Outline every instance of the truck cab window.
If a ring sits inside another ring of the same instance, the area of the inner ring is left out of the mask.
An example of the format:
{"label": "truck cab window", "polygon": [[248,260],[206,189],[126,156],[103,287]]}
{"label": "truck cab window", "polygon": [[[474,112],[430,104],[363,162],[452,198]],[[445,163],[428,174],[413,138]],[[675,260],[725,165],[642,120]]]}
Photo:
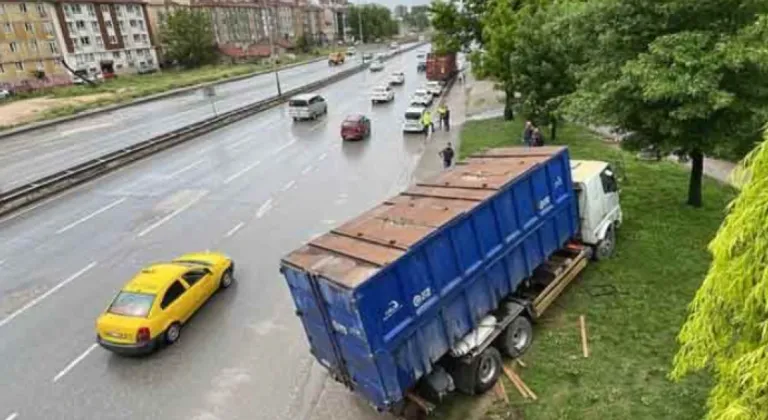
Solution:
{"label": "truck cab window", "polygon": [[613,170],[609,167],[603,171],[600,175],[600,177],[604,193],[612,193],[618,191],[618,184],[615,177]]}

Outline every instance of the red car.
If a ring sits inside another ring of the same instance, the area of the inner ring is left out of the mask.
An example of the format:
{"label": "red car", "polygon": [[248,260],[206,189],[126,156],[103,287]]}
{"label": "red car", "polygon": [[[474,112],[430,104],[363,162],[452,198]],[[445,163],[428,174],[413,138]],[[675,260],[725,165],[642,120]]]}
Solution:
{"label": "red car", "polygon": [[371,129],[371,121],[364,115],[357,114],[355,115],[351,115],[346,117],[342,124],[341,131],[341,136],[343,140],[361,140],[370,135]]}

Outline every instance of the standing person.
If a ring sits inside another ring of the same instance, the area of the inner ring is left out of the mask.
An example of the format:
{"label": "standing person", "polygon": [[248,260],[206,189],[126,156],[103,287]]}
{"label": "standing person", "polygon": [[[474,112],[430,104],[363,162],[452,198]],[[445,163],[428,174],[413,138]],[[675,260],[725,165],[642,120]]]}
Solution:
{"label": "standing person", "polygon": [[543,137],[538,127],[534,127],[531,140],[532,146],[536,147],[540,147],[544,145],[544,142]]}
{"label": "standing person", "polygon": [[426,136],[429,136],[430,132],[434,130],[431,115],[429,111],[430,110],[425,110],[425,111],[422,117],[422,126],[423,124],[425,130],[424,131]]}
{"label": "standing person", "polygon": [[444,168],[448,168],[451,166],[455,153],[450,142],[448,142],[446,147],[441,151],[439,152],[439,156],[441,156],[443,160]]}
{"label": "standing person", "polygon": [[532,146],[533,125],[530,121],[526,121],[524,130],[523,135],[523,141],[528,147]]}
{"label": "standing person", "polygon": [[442,129],[444,126],[444,122],[445,118],[446,108],[444,104],[442,104],[438,107],[437,111],[438,115],[439,127]]}
{"label": "standing person", "polygon": [[444,111],[443,114],[443,120],[444,118],[443,126],[445,127],[446,131],[450,131],[450,110],[447,106],[443,106]]}

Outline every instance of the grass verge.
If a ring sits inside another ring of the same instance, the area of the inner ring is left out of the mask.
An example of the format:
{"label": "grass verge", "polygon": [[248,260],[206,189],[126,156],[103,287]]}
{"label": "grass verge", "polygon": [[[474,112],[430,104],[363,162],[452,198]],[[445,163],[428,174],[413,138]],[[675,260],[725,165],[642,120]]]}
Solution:
{"label": "grass verge", "polygon": [[[676,347],[676,335],[686,315],[686,307],[707,271],[710,260],[706,247],[722,221],[727,203],[735,196],[735,190],[710,179],[705,180],[703,191],[704,207],[697,210],[684,205],[688,182],[688,172],[674,163],[645,163],[598,140],[588,130],[572,125],[561,128],[558,143],[569,145],[572,158],[612,161],[622,176],[622,203],[626,221],[619,231],[617,253],[613,259],[589,266],[583,274],[544,316],[536,326],[534,344],[523,358],[528,367],[521,370],[521,376],[540,399],[536,402],[527,402],[518,395],[513,385],[504,379],[512,403],[489,402],[490,394],[480,399],[455,398],[441,408],[441,418],[528,419],[697,419],[703,416],[709,378],[705,375],[692,376],[678,385],[666,379]],[[468,122],[463,128],[460,155],[464,156],[486,147],[517,145],[522,133],[522,122],[494,120]],[[582,313],[586,316],[590,350],[590,358],[582,358],[578,318]],[[479,405],[483,414],[472,416]]]}

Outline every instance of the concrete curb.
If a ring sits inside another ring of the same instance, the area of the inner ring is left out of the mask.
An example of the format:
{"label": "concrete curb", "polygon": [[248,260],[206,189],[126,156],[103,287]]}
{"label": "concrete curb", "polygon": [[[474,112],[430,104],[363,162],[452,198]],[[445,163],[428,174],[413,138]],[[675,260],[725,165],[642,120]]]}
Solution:
{"label": "concrete curb", "polygon": [[[160,135],[74,166],[70,168],[44,177],[0,194],[0,215],[12,212],[32,203],[57,194],[72,187],[97,178],[118,168],[140,160],[219,128],[241,120],[282,103],[298,93],[309,92],[347,78],[368,69],[368,63],[363,63],[320,80],[288,91],[279,96],[275,96],[243,106],[215,117],[205,119],[165,134]],[[420,47],[426,43],[419,43],[397,52],[396,56]]]}

